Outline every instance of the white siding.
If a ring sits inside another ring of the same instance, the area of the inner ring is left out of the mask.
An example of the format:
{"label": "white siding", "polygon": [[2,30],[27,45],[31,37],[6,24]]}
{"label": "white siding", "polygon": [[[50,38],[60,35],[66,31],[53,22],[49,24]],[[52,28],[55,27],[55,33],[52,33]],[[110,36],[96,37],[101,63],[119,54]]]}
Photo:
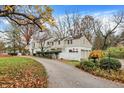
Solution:
{"label": "white siding", "polygon": [[[89,52],[91,49],[90,48],[80,47],[66,47],[64,51],[61,51],[63,52],[59,54],[59,59],[63,59],[74,60],[79,60],[80,62],[80,59],[85,59],[89,56]],[[76,49],[79,51],[77,52],[69,52],[69,50],[74,50],[72,49]],[[82,50],[83,50],[83,51],[82,52]]]}
{"label": "white siding", "polygon": [[[70,43],[69,45],[67,40],[71,40],[71,38],[69,39],[65,39],[61,41],[60,40],[60,44],[58,44],[58,41],[53,41],[56,39],[54,38],[49,39],[45,42],[45,46],[43,46],[47,48],[47,50],[56,49],[60,49],[63,51],[58,55],[60,59],[61,58],[71,60],[79,60],[83,58],[84,59],[88,57],[89,55],[89,51],[91,50],[92,46],[89,42],[85,37],[82,37],[78,39],[72,39],[72,44]],[[31,43],[35,42],[35,45],[34,52],[39,51],[40,51],[39,46],[40,45],[36,42],[34,41]],[[72,48],[78,49],[78,52],[69,52],[69,49],[74,49]],[[52,42],[54,42],[53,46],[52,43]],[[48,44],[49,41],[49,46]]]}

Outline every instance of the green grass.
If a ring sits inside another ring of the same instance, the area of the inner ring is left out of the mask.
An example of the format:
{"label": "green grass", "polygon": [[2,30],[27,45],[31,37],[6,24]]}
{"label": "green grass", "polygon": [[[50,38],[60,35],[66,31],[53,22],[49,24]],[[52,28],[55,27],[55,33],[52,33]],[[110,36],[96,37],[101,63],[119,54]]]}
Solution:
{"label": "green grass", "polygon": [[0,87],[47,87],[47,75],[45,70],[43,66],[39,63],[32,59],[23,57],[2,57],[4,58],[0,58]]}
{"label": "green grass", "polygon": [[75,60],[71,60],[69,61],[65,61],[64,63],[74,66],[81,64],[80,63],[80,62]]}

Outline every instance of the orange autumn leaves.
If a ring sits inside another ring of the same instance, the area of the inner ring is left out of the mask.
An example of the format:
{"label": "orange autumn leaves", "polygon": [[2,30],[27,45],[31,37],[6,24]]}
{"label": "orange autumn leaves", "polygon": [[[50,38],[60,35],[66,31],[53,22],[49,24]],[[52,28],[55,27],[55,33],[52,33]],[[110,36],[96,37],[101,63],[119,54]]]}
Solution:
{"label": "orange autumn leaves", "polygon": [[13,11],[14,8],[13,7],[15,6],[11,5],[5,5],[4,10],[9,11]]}
{"label": "orange autumn leaves", "polygon": [[94,50],[90,53],[89,57],[92,58],[101,58],[105,56],[105,53],[101,50]]}
{"label": "orange autumn leaves", "polygon": [[[12,20],[14,20],[18,22],[16,23],[23,24],[25,23],[26,24],[30,23],[28,24],[33,24],[33,23],[38,25],[39,28],[43,30],[48,30],[47,26],[45,25],[48,24],[52,26],[55,26],[56,24],[56,23],[52,15],[53,9],[50,7],[46,5],[42,6],[42,5],[29,6],[17,5],[19,6],[13,5],[6,5],[3,7],[3,11],[7,11],[6,12],[11,14],[9,15],[16,15],[16,18]],[[23,20],[19,19],[20,16],[24,17],[23,18]],[[23,12],[20,12],[20,10],[23,10]],[[12,17],[7,14],[9,17],[9,18]],[[16,20],[17,16],[19,16],[18,19],[17,18]],[[24,12],[26,13],[23,13]]]}

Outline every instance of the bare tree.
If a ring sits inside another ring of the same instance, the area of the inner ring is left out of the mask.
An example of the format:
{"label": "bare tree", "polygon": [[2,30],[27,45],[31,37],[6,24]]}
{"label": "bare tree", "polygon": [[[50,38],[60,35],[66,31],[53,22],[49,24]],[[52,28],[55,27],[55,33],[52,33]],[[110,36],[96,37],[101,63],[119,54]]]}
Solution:
{"label": "bare tree", "polygon": [[51,26],[52,32],[50,33],[54,35],[54,37],[56,37],[58,39],[65,39],[63,38],[67,37],[67,33],[66,22],[62,19],[64,18],[59,18],[58,17],[56,26]]}
{"label": "bare tree", "polygon": [[33,40],[35,40],[35,42],[39,43],[39,46],[38,47],[40,48],[41,52],[42,53],[46,51],[50,46],[50,45],[45,46],[46,43],[47,45],[46,40],[47,40],[51,38],[50,36],[51,36],[48,31],[43,31],[45,32],[40,33],[42,32],[37,32],[37,33],[33,35]]}
{"label": "bare tree", "polygon": [[[41,52],[43,52],[48,48],[46,47],[45,46],[46,40],[49,39],[49,36],[47,32],[43,33],[45,34],[40,35],[39,39],[38,40],[38,41],[40,45]],[[42,37],[42,35],[43,35],[43,36]]]}
{"label": "bare tree", "polygon": [[56,28],[54,32],[55,32],[57,38],[64,38],[70,36],[74,38],[80,38],[81,36],[85,36],[88,41],[93,45],[93,49],[103,49],[103,50],[110,46],[115,46],[119,40],[119,36],[118,36],[114,33],[119,32],[120,27],[123,23],[124,19],[124,13],[123,11],[115,13],[111,16],[109,17],[111,17],[106,23],[101,20],[103,19],[99,19],[99,18],[88,15],[84,16],[81,17],[81,15],[77,13],[75,13],[69,14],[67,11],[64,17],[59,18],[57,27]]}
{"label": "bare tree", "polygon": [[17,51],[21,52],[22,45],[20,32],[19,29],[11,29],[10,31],[6,32],[6,37],[8,38],[6,38],[8,45],[6,45],[11,47],[11,49],[8,49],[15,54]]}
{"label": "bare tree", "polygon": [[82,33],[82,35],[84,35],[88,41],[92,44],[93,44],[94,32],[94,31],[93,27],[94,21],[95,20],[93,16],[87,15],[83,17],[81,21],[81,28],[80,29]]}
{"label": "bare tree", "polygon": [[114,36],[114,40],[113,38],[114,45],[112,46],[118,46],[116,45],[120,44],[124,45],[124,31],[122,27],[122,33],[121,31],[118,35]]}
{"label": "bare tree", "polygon": [[94,22],[94,31],[97,37],[98,36],[100,35],[102,37],[103,41],[103,43],[101,49],[105,49],[111,45],[110,43],[114,42],[110,39],[113,39],[110,37],[114,36],[114,34],[119,30],[117,30],[123,22],[124,16],[124,12],[116,12],[118,13],[114,14],[112,20],[113,24],[110,24],[111,20],[107,21],[109,22],[105,24],[106,23],[100,23],[100,21],[98,21]]}
{"label": "bare tree", "polygon": [[112,18],[105,23],[100,20],[102,19],[97,19],[91,16],[86,16],[82,19],[81,26],[82,30],[81,30],[83,34],[87,39],[88,40],[89,40],[92,45],[93,43],[93,48],[96,49],[106,49],[107,47],[115,45],[114,39],[116,38],[117,42],[118,41],[116,36],[115,33],[119,30],[117,29],[121,27],[120,26],[123,22],[124,17],[124,13],[122,12],[118,12],[115,14],[113,14]]}
{"label": "bare tree", "polygon": [[81,36],[80,23],[80,18],[81,18],[79,14],[78,13],[74,13],[70,14],[67,12],[66,12],[65,16],[64,16],[60,18],[58,18],[57,23],[57,25],[52,29],[55,31],[53,31],[56,37],[56,38],[61,39],[63,39],[69,36],[74,37],[72,38],[77,38]]}
{"label": "bare tree", "polygon": [[0,54],[2,52],[3,53],[5,49],[6,49],[5,44],[1,39],[0,41]]}
{"label": "bare tree", "polygon": [[71,14],[68,14],[66,11],[65,22],[66,24],[67,22],[66,26],[67,25],[66,29],[67,27],[67,31],[68,35],[74,37],[72,38],[77,38],[81,37],[82,33],[80,27],[81,29],[80,25],[81,21],[80,18],[81,20],[81,15],[80,14],[76,12]]}
{"label": "bare tree", "polygon": [[93,33],[94,35],[93,27],[94,19],[93,17],[88,15],[83,17],[82,18],[80,14],[76,12],[71,14],[68,14],[68,12],[66,12],[65,16],[58,20],[57,31],[55,31],[55,35],[56,34],[58,38],[64,38],[68,36],[70,36],[74,38],[80,38],[81,36],[85,36],[87,39],[92,45],[93,42]]}
{"label": "bare tree", "polygon": [[21,31],[20,31],[22,35],[22,38],[23,36],[26,43],[26,46],[28,46],[31,40],[32,36],[35,32],[38,32],[38,28],[36,26],[30,25],[28,25],[24,27],[22,26],[20,27]]}

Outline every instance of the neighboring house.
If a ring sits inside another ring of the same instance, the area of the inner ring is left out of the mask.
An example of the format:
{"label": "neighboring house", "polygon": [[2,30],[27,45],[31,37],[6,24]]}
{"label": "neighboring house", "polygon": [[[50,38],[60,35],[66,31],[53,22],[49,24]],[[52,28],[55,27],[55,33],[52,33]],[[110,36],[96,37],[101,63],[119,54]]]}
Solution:
{"label": "neighboring house", "polygon": [[[44,47],[48,48],[46,50],[46,52],[50,51],[48,52],[53,51],[59,51],[57,56],[56,58],[60,59],[75,60],[79,60],[88,58],[90,52],[92,48],[92,46],[87,39],[83,36],[82,37],[74,39],[75,38],[69,37],[68,37],[62,40],[57,39],[53,38],[51,38],[47,40],[46,41]],[[33,49],[33,53],[35,53],[41,50],[38,48],[40,47],[37,41],[33,40],[31,41],[31,45],[30,50],[32,51]],[[55,57],[55,55],[52,56]]]}

